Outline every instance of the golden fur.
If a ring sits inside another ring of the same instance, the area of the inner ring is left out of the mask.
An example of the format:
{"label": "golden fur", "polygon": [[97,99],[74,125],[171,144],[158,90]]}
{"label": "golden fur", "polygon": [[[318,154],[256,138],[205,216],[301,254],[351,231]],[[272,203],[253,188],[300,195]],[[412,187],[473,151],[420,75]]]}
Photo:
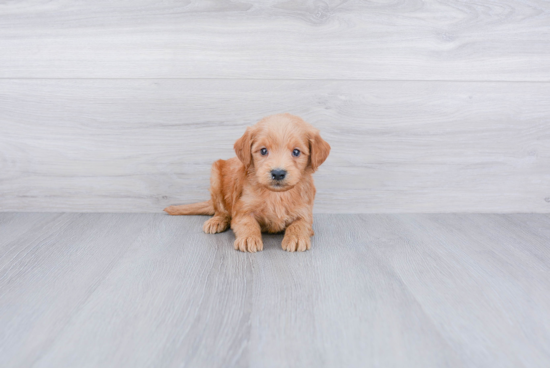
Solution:
{"label": "golden fur", "polygon": [[[212,165],[211,186],[211,200],[194,204],[168,207],[163,210],[172,215],[214,215],[203,226],[205,233],[215,233],[222,232],[231,227],[236,237],[234,248],[244,252],[254,252],[263,250],[261,232],[276,233],[285,230],[282,248],[288,251],[304,251],[310,249],[313,223],[312,209],[316,191],[312,175],[326,159],[330,151],[330,145],[320,137],[319,131],[298,117],[288,114],[280,114],[264,118],[254,126],[248,127],[245,133],[234,145],[237,156],[228,160],[218,160]],[[275,169],[287,170],[283,180],[274,180],[271,171]],[[292,152],[297,149],[301,153],[296,157]]]}

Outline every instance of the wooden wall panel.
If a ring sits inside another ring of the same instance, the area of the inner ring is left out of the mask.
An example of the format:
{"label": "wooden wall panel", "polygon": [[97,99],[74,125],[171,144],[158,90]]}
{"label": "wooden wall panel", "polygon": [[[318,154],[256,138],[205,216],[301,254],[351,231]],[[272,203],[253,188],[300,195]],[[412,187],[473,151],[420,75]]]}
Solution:
{"label": "wooden wall panel", "polygon": [[91,2],[26,0],[0,3],[0,211],[157,211],[166,204],[196,201],[206,197],[210,163],[217,158],[233,156],[232,144],[245,128],[267,114],[290,111],[317,125],[334,147],[332,155],[316,177],[319,189],[316,212],[548,212],[550,205],[548,148],[550,115],[550,2],[537,0],[469,1],[285,1],[151,1],[114,2],[103,0]]}
{"label": "wooden wall panel", "polygon": [[0,210],[8,211],[159,212],[167,204],[186,203],[208,198],[208,181],[210,165],[215,159],[233,157],[232,145],[246,128],[264,116],[281,112],[290,112],[299,115],[320,129],[333,148],[331,156],[315,176],[318,189],[317,212],[549,212],[550,203],[550,83],[307,81],[172,80],[168,79],[134,80],[86,80],[2,80],[0,87]]}
{"label": "wooden wall panel", "polygon": [[131,1],[26,1],[0,2],[0,78],[201,78],[406,80],[550,81],[550,2],[541,0],[441,1],[293,1],[281,0],[262,2],[250,0],[184,1],[135,0]]}

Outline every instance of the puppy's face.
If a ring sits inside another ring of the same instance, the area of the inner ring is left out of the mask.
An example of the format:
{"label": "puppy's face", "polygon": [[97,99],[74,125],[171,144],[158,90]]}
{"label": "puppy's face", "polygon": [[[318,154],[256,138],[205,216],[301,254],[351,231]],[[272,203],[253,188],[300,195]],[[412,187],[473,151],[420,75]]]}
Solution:
{"label": "puppy's face", "polygon": [[294,128],[290,131],[281,129],[270,129],[267,127],[257,132],[251,147],[251,154],[256,176],[259,183],[268,189],[274,191],[284,191],[292,188],[299,182],[307,166],[309,157],[309,147],[306,135]]}
{"label": "puppy's face", "polygon": [[248,128],[244,135],[235,144],[235,150],[242,163],[248,168],[252,168],[259,184],[272,191],[285,191],[294,187],[302,178],[305,173],[314,172],[320,164],[324,162],[330,151],[330,146],[320,136],[317,130],[298,117],[288,114],[281,114],[265,118],[254,126]]}

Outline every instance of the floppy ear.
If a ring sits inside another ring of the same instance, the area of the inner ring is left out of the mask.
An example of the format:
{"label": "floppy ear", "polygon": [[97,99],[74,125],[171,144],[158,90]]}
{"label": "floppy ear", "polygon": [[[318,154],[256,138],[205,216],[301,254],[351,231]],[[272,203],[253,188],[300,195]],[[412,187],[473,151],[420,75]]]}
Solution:
{"label": "floppy ear", "polygon": [[319,131],[315,131],[310,137],[309,141],[310,149],[310,165],[314,173],[320,165],[326,160],[330,152],[331,148],[329,144],[324,140],[320,137]]}
{"label": "floppy ear", "polygon": [[248,127],[245,132],[243,136],[236,141],[234,145],[234,149],[238,158],[243,164],[247,169],[250,165],[252,160],[251,153],[252,135],[252,131],[251,127]]}

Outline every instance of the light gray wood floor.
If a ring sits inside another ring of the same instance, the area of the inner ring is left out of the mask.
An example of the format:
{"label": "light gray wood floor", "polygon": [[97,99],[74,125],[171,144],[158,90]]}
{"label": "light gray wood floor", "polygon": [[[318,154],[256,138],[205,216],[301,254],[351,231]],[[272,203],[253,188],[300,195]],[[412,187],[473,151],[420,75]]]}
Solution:
{"label": "light gray wood floor", "polygon": [[316,215],[313,249],[305,253],[285,253],[280,247],[282,235],[264,235],[265,251],[253,255],[232,250],[233,234],[205,235],[200,230],[205,217],[173,217],[155,214],[0,213],[0,367],[298,367],[546,367],[550,366],[550,216],[539,214],[504,215],[447,214],[357,215]]}

